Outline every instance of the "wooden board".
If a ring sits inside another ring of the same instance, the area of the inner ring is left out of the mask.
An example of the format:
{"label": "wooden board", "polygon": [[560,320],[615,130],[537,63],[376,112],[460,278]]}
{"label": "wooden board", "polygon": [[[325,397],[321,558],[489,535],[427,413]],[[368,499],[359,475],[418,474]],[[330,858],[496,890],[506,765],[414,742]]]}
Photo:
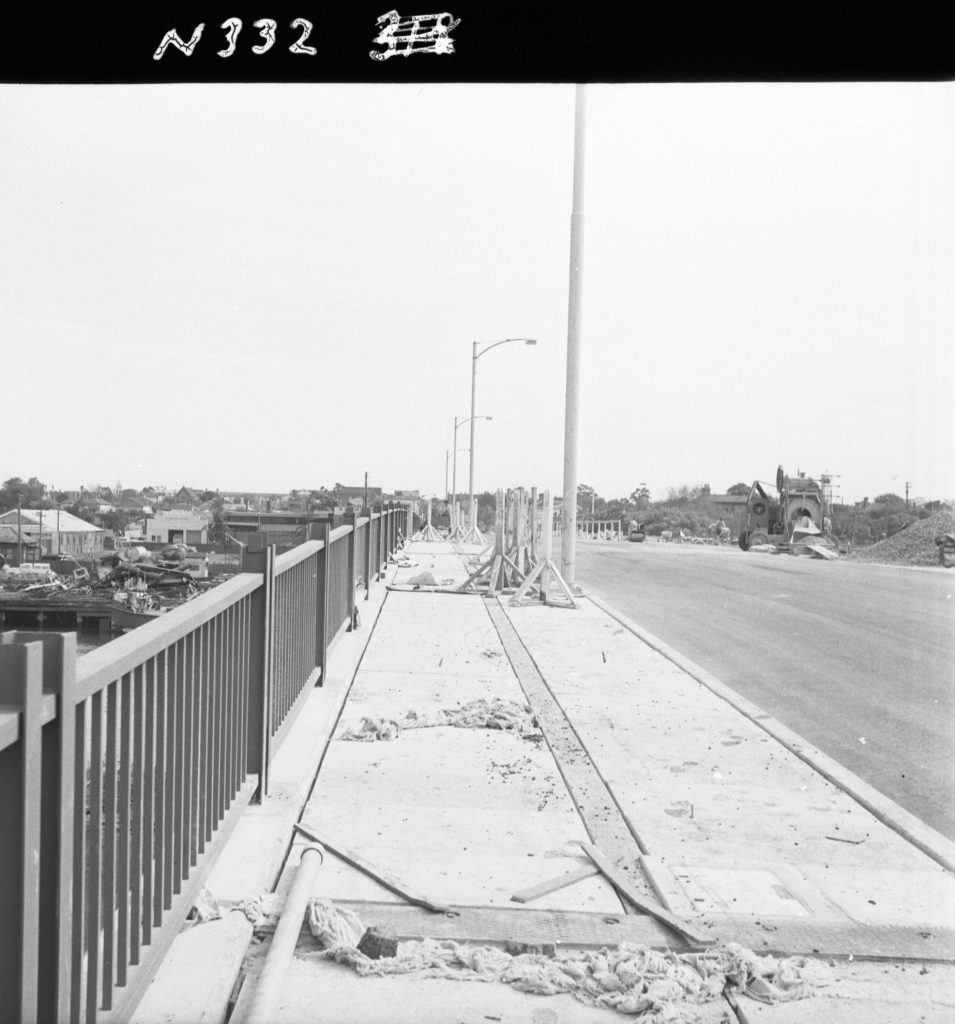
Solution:
{"label": "wooden board", "polygon": [[581,843],[581,847],[584,852],[622,895],[641,911],[652,916],[666,925],[695,945],[704,946],[716,943],[716,937],[703,931],[698,925],[682,920],[661,905],[649,900],[634,888],[628,879],[609,862],[602,852],[592,845]]}
{"label": "wooden board", "polygon": [[417,907],[393,903],[356,901],[348,902],[335,901],[335,905],[354,911],[366,928],[374,926],[394,931],[399,940],[430,938],[482,944],[502,944],[510,942],[531,945],[550,943],[564,947],[594,948],[613,947],[622,942],[634,942],[648,947],[678,949],[684,948],[670,930],[648,917],[633,915],[483,907],[452,906],[453,916],[432,914]]}
{"label": "wooden board", "polygon": [[587,865],[575,870],[539,883],[511,896],[512,901],[523,904],[530,902],[550,893],[554,892],[587,878],[592,877],[600,872],[594,865]]}
{"label": "wooden board", "polygon": [[556,701],[503,609],[495,602],[487,602],[486,607],[529,704],[532,706],[589,836],[633,885],[649,897],[652,891],[640,866],[641,849],[610,792],[560,706]]}

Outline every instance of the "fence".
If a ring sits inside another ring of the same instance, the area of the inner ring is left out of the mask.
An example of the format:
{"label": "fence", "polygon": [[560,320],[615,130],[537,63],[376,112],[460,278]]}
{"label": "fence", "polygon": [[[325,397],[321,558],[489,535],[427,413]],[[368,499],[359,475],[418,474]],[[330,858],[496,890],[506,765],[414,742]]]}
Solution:
{"label": "fence", "polygon": [[252,537],[239,575],[152,622],[77,660],[74,634],[0,633],[0,815],[5,827],[0,849],[0,1003],[5,1021],[104,1024],[128,1021],[194,902],[207,874],[247,804],[267,793],[269,764],[314,685],[320,685],[330,643],[356,620],[356,578],[368,584],[395,548],[403,510],[391,507],[336,528],[316,527],[311,540],[282,555]]}

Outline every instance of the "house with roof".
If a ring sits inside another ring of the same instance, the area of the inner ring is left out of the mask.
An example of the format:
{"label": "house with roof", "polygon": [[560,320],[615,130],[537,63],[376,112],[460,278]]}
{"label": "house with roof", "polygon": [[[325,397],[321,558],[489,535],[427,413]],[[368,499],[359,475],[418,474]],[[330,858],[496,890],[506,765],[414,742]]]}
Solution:
{"label": "house with roof", "polygon": [[172,497],[173,503],[178,506],[187,505],[197,507],[201,502],[199,494],[196,490],[183,485]]}
{"label": "house with roof", "polygon": [[34,551],[39,557],[46,555],[70,555],[76,557],[88,555],[102,547],[104,532],[101,528],[61,509],[13,509],[0,515],[0,527],[4,527],[2,541],[5,547],[11,542],[15,547],[20,543]]}

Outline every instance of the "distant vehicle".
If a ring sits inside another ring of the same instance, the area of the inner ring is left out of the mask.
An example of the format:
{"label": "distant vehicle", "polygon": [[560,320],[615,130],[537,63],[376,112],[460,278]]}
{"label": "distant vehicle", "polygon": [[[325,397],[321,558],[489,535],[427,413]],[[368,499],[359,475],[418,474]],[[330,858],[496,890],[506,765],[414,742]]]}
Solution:
{"label": "distant vehicle", "polygon": [[644,524],[635,521],[631,521],[628,530],[628,539],[632,542],[643,542],[646,536]]}
{"label": "distant vehicle", "polygon": [[746,523],[738,538],[738,544],[744,551],[756,546],[771,544],[779,549],[801,554],[805,548],[814,553],[820,548],[838,553],[838,547],[831,539],[825,499],[821,486],[814,479],[801,475],[789,478],[779,465],[776,477],[777,496],[773,496],[761,482],[754,481],[746,505]]}

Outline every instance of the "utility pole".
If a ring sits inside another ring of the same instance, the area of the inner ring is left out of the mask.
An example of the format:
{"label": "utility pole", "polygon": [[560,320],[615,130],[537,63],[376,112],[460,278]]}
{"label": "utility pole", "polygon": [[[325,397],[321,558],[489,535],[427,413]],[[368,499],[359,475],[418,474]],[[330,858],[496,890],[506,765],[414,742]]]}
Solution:
{"label": "utility pole", "polygon": [[18,556],[18,566],[21,565],[23,560],[22,555],[22,496],[18,494],[18,509],[17,532]]}
{"label": "utility pole", "polygon": [[573,185],[570,242],[570,258],[564,452],[561,553],[561,574],[568,586],[573,587],[575,583],[576,533],[577,515],[577,472],[579,405],[580,341],[581,330],[583,278],[584,198],[585,119],[585,86],[577,83],[575,95],[575,119]]}
{"label": "utility pole", "polygon": [[910,482],[906,481],[905,486],[905,506],[907,510],[909,507],[909,502]]}

